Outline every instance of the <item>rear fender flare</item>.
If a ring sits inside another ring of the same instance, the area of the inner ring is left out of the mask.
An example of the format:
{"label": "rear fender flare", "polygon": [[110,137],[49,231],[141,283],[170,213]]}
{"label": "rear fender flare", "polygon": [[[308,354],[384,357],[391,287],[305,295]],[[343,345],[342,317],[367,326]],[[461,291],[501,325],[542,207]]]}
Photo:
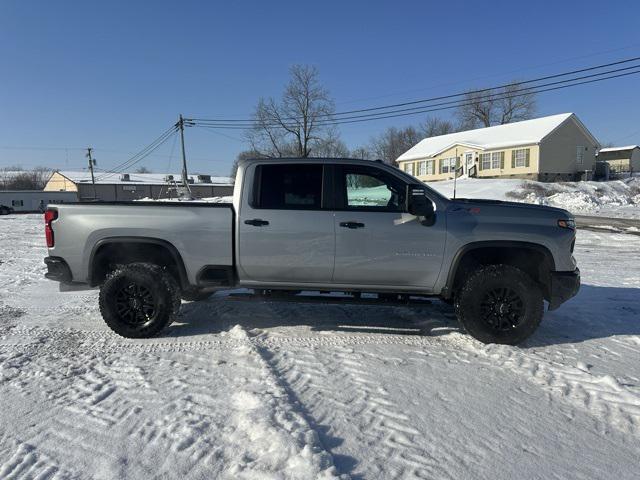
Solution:
{"label": "rear fender flare", "polygon": [[176,247],[168,241],[156,238],[148,237],[132,237],[122,236],[120,237],[108,237],[100,239],[93,247],[89,258],[88,267],[88,278],[90,286],[96,286],[97,283],[93,277],[94,273],[94,268],[95,256],[102,247],[112,244],[151,244],[160,246],[166,249],[170,254],[177,267],[180,286],[184,289],[190,286],[184,263],[180,254]]}

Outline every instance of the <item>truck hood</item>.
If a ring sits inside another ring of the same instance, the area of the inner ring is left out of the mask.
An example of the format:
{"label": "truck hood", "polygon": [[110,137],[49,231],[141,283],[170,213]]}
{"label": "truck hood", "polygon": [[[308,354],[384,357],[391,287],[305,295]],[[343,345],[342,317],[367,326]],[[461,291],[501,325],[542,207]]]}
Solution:
{"label": "truck hood", "polygon": [[494,206],[498,207],[523,209],[528,210],[532,210],[542,214],[546,212],[550,215],[557,216],[560,218],[573,218],[572,214],[566,210],[560,208],[534,204],[487,199],[455,198],[457,199],[450,199],[452,208],[459,207],[469,208],[471,207]]}

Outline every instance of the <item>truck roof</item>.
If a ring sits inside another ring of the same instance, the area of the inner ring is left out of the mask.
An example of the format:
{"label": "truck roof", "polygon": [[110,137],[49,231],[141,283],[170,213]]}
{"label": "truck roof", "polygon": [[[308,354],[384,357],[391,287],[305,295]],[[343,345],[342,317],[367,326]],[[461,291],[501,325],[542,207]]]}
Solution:
{"label": "truck roof", "polygon": [[372,160],[352,158],[336,158],[314,157],[303,158],[297,157],[275,157],[273,158],[253,158],[242,160],[241,163],[269,162],[276,163],[348,163],[369,164],[373,162],[385,164],[382,160]]}

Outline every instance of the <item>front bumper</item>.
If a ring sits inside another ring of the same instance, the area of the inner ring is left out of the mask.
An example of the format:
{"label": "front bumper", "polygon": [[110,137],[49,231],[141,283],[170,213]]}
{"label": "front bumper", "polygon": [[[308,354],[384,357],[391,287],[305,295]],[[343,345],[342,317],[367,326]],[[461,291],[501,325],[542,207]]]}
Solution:
{"label": "front bumper", "polygon": [[44,260],[44,262],[47,266],[48,270],[45,276],[48,279],[64,283],[72,283],[72,276],[71,271],[65,260],[59,257],[48,256]]}
{"label": "front bumper", "polygon": [[551,272],[551,284],[550,291],[549,310],[555,310],[563,303],[573,297],[578,293],[580,286],[580,272],[577,267],[574,271],[564,272]]}

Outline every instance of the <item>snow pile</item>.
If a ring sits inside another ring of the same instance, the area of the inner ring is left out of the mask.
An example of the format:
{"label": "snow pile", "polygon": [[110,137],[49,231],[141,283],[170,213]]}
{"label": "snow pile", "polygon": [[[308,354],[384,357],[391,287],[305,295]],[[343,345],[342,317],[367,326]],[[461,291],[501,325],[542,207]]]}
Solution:
{"label": "snow pile", "polygon": [[[628,179],[603,182],[590,181],[549,183],[525,180],[511,179],[493,179],[461,178],[456,181],[456,198],[484,198],[547,205],[566,209],[575,213],[587,213],[604,212],[632,216],[640,216],[640,177],[633,177]],[[432,182],[427,185],[449,198],[453,197],[454,181]]]}
{"label": "snow pile", "polygon": [[261,355],[259,347],[253,344],[249,335],[240,325],[236,325],[222,336],[244,343],[242,347],[234,349],[233,354],[238,362],[249,362],[255,371],[251,377],[238,376],[234,381],[236,385],[230,399],[232,411],[229,424],[234,425],[225,441],[240,452],[225,468],[225,476],[236,479],[287,478],[310,478],[325,479],[338,478],[331,455],[321,447],[317,433],[311,429],[301,414],[294,409],[287,394],[274,375],[267,360]]}
{"label": "snow pile", "polygon": [[603,208],[627,207],[640,206],[640,179],[636,178],[631,179],[602,182],[587,181],[581,182],[544,183],[527,181],[523,182],[520,188],[507,194],[507,198],[523,199],[529,203],[535,203],[560,207],[576,212],[596,212]]}

